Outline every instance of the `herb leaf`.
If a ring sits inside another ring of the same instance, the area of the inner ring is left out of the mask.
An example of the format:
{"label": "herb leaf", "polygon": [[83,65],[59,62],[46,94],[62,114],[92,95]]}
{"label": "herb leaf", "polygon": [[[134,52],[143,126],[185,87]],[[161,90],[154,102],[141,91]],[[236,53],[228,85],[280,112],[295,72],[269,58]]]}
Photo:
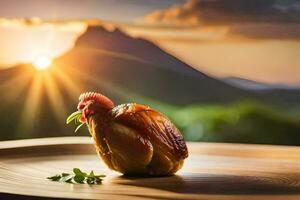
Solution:
{"label": "herb leaf", "polygon": [[72,122],[73,120],[75,123],[76,124],[80,123],[79,124],[75,130],[74,132],[77,132],[81,126],[83,126],[85,123],[80,122],[80,119],[82,115],[82,112],[80,111],[75,111],[77,112],[73,112],[66,120],[67,125],[68,124]]}
{"label": "herb leaf", "polygon": [[80,111],[75,111],[77,112],[73,112],[66,120],[67,125],[68,124],[74,120],[79,120],[80,116],[81,118],[82,112]]}
{"label": "herb leaf", "polygon": [[84,183],[85,177],[80,175],[75,175],[74,180],[76,183],[82,183],[80,184]]}
{"label": "herb leaf", "polygon": [[47,177],[47,179],[49,179],[53,181],[58,181],[63,177],[60,175],[53,175],[55,176]]}
{"label": "herb leaf", "polygon": [[93,171],[94,170],[92,170],[89,175],[89,177],[94,177],[95,175]]}
{"label": "herb leaf", "polygon": [[92,184],[101,184],[103,179],[104,176],[105,178],[105,175],[95,175],[93,171],[93,169],[89,174],[87,173],[82,171],[78,168],[73,168],[73,174],[68,173],[64,173],[58,174],[54,176],[48,177],[46,178],[52,181],[64,182],[69,183],[74,183],[85,184],[83,183]]}
{"label": "herb leaf", "polygon": [[68,175],[66,176],[62,176],[62,178],[58,181],[65,182],[71,182],[74,176],[72,175]]}
{"label": "herb leaf", "polygon": [[87,175],[87,173],[83,172],[78,168],[73,168],[73,171],[75,175],[86,177]]}
{"label": "herb leaf", "polygon": [[81,123],[81,124],[77,126],[74,132],[76,133],[80,128],[80,127],[84,125],[84,123]]}

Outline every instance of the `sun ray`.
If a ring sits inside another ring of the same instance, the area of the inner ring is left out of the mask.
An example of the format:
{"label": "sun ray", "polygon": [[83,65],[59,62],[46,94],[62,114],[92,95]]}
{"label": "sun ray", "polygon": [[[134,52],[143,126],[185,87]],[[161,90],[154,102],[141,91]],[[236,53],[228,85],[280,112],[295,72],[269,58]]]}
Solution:
{"label": "sun ray", "polygon": [[18,97],[25,89],[30,83],[31,82],[34,75],[34,72],[32,71],[29,72],[19,73],[15,76],[11,77],[2,83],[1,84],[1,90],[5,91],[5,95],[2,96],[7,100],[12,100],[18,98]]}
{"label": "sun ray", "polygon": [[83,90],[81,84],[77,84],[73,77],[72,79],[67,71],[61,68],[54,67],[52,71],[54,76],[58,78],[62,83],[62,85],[66,90],[68,94],[72,99],[76,99]]}
{"label": "sun ray", "polygon": [[47,72],[49,73],[44,73],[44,77],[43,77],[47,96],[49,99],[51,107],[54,112],[56,118],[62,125],[65,121],[65,119],[67,115],[66,107],[65,107],[63,99],[61,94],[51,72]]}
{"label": "sun ray", "polygon": [[30,134],[32,130],[32,129],[36,122],[39,114],[38,109],[39,111],[40,102],[42,94],[43,81],[42,74],[38,73],[36,73],[33,78],[32,83],[30,86],[26,100],[24,106],[24,108],[21,114],[21,119],[18,128],[18,134],[20,135],[26,133],[26,134]]}

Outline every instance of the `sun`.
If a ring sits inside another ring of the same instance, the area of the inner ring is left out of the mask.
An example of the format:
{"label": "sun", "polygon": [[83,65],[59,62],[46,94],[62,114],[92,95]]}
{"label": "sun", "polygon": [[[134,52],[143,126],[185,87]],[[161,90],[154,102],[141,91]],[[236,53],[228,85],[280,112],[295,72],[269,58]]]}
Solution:
{"label": "sun", "polygon": [[38,57],[34,60],[33,65],[34,67],[39,70],[45,70],[51,67],[52,62],[52,58],[51,57],[46,55],[43,55]]}

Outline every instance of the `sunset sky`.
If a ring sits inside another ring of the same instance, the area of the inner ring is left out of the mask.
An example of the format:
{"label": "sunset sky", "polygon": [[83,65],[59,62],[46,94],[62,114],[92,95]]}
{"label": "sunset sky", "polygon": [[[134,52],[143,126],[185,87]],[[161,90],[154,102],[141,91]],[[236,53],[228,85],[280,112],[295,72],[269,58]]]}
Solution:
{"label": "sunset sky", "polygon": [[118,26],[133,36],[144,37],[154,42],[164,49],[201,71],[208,74],[219,77],[234,76],[272,83],[300,84],[300,2],[295,0],[181,0],[84,0],[45,0],[41,1],[35,0],[1,0],[0,5],[0,66],[7,67],[22,62],[33,62],[36,57],[42,54],[46,54],[52,57],[57,57],[72,47],[74,40],[86,29],[87,21],[98,20]]}

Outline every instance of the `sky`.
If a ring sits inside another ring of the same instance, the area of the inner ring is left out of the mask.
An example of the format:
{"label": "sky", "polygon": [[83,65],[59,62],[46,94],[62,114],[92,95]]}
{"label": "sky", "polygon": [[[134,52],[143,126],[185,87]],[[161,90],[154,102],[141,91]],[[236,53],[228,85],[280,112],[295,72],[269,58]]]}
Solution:
{"label": "sky", "polygon": [[89,18],[100,19],[109,21],[124,22],[131,22],[136,18],[147,14],[156,9],[165,9],[175,4],[180,4],[186,2],[183,0],[111,0],[21,0],[0,0],[0,13],[2,17],[13,18],[26,18],[37,17],[45,19],[91,19]]}
{"label": "sky", "polygon": [[83,33],[87,25],[85,20],[93,19],[115,24],[133,36],[146,38],[154,42],[162,48],[186,62],[195,68],[210,75],[221,77],[235,76],[263,82],[293,84],[300,85],[300,2],[296,0],[146,0],[61,0],[25,0],[21,1],[15,0],[1,0],[0,5],[0,65],[8,66],[21,62],[33,62],[35,58],[41,54],[48,54],[53,57],[59,56],[70,48],[78,36]]}

